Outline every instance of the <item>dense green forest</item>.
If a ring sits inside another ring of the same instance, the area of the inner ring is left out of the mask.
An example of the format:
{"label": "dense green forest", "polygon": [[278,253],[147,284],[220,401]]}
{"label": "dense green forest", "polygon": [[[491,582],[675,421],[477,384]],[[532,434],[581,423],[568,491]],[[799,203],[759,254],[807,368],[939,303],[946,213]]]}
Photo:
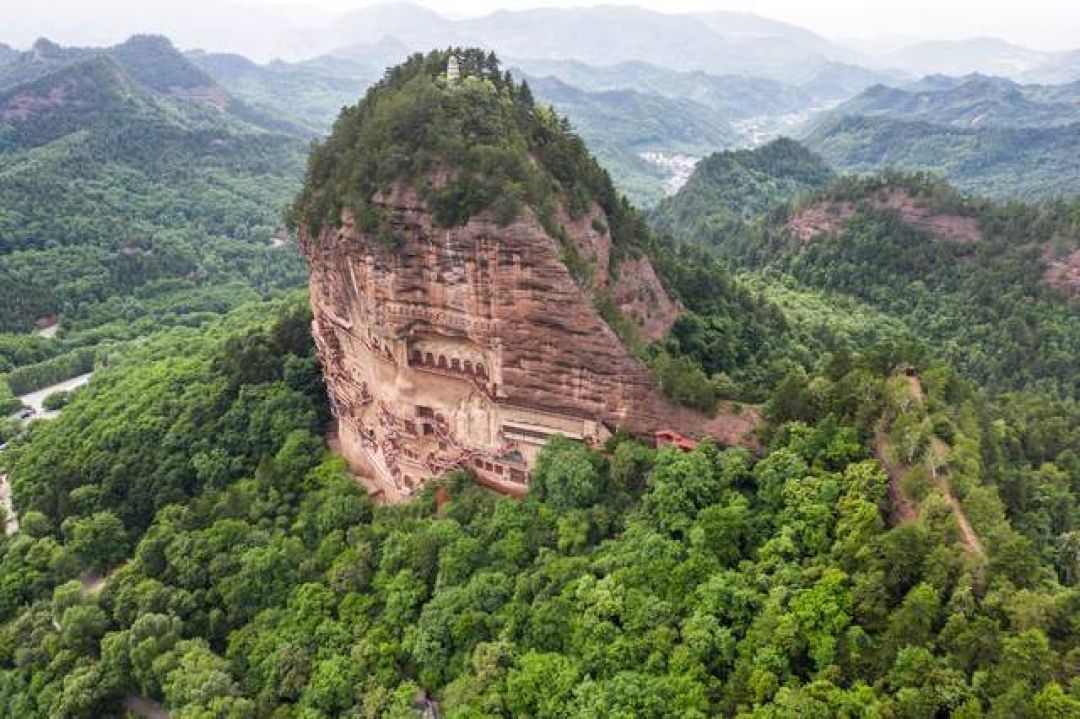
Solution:
{"label": "dense green forest", "polygon": [[[753,283],[768,285],[793,280],[797,285],[857,300],[903,323],[910,334],[926,343],[934,352],[989,391],[1038,390],[1064,397],[1080,398],[1075,359],[1080,351],[1080,319],[1075,300],[1045,280],[1048,263],[1075,250],[1080,236],[1080,206],[1074,200],[1040,204],[1000,203],[965,197],[941,181],[925,176],[888,172],[868,178],[843,177],[822,188],[776,204],[770,209],[762,203],[747,204],[744,217],[733,216],[722,198],[741,196],[740,184],[729,190],[738,172],[712,173],[707,166],[653,216],[659,227],[671,237],[712,247],[732,265],[755,272]],[[875,203],[901,195],[924,215],[974,220],[978,237],[976,242],[941,237],[902,218],[894,208]],[[839,218],[843,207],[850,214],[808,241],[790,231],[789,221],[810,209],[821,209],[823,218]],[[799,181],[792,168],[777,163],[774,187]],[[768,146],[749,155],[772,155]],[[738,154],[720,158],[732,164]]]}
{"label": "dense green forest", "polygon": [[[232,98],[161,38],[139,37],[104,51],[60,48],[44,42],[0,67],[0,229],[0,374],[108,342],[122,342],[171,325],[197,325],[243,303],[303,285],[306,275],[298,252],[287,243],[281,211],[299,185],[304,154],[303,138],[282,132],[292,126],[269,119]],[[60,379],[55,362],[9,378],[19,393]],[[62,329],[58,338],[40,340],[27,334],[39,319],[59,315]],[[37,377],[43,384],[26,383],[28,377]]]}
{"label": "dense green forest", "polygon": [[[140,695],[161,701],[176,717],[411,716],[427,697],[438,701],[443,716],[936,716],[1064,717],[1080,710],[1076,526],[1076,406],[1049,403],[983,404],[941,365],[917,364],[928,397],[920,405],[891,373],[900,355],[828,354],[810,376],[785,382],[768,406],[776,424],[764,456],[703,444],[689,455],[618,439],[601,455],[559,440],[545,449],[527,502],[497,498],[460,475],[443,480],[449,502],[430,491],[406,507],[373,507],[317,435],[327,411],[299,297],[289,302],[244,307],[210,330],[171,330],[103,373],[52,422],[37,425],[4,456],[14,475],[23,530],[1,541],[0,707],[10,716],[100,717],[118,714],[124,697]],[[913,425],[950,445],[951,480],[986,546],[984,555],[964,550],[941,490],[922,478],[923,519],[889,528],[885,472],[864,450],[864,435],[883,423],[908,452]]]}

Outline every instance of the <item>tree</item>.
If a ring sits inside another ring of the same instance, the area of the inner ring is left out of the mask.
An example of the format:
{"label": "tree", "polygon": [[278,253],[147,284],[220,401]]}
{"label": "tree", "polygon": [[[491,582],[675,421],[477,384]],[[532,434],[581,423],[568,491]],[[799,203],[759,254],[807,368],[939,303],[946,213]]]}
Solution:
{"label": "tree", "polygon": [[519,716],[554,717],[562,716],[571,699],[572,693],[580,677],[579,668],[568,658],[558,654],[530,652],[519,658],[507,675],[505,699],[512,713]]}
{"label": "tree", "polygon": [[537,497],[559,511],[591,506],[600,499],[603,479],[597,456],[590,452],[582,445],[559,435],[554,435],[540,452],[532,476],[530,487]]}
{"label": "tree", "polygon": [[128,551],[128,541],[123,523],[110,511],[101,511],[86,517],[73,517],[64,521],[63,532],[67,540],[66,547],[74,556],[81,566],[92,572],[102,572],[125,557]]}

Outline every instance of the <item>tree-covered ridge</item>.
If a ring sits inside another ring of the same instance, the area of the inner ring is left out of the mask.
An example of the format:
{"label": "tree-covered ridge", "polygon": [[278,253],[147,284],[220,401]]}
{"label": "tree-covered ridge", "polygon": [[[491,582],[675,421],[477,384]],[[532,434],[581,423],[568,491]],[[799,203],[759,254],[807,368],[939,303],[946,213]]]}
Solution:
{"label": "tree-covered ridge", "polygon": [[1001,198],[1049,199],[1074,195],[1080,181],[1080,167],[1076,162],[1080,117],[1080,84],[1024,85],[998,77],[971,75],[957,78],[931,76],[902,87],[874,86],[826,113],[810,127],[805,142],[843,172],[873,173],[888,168],[910,171],[933,171],[968,193]]}
{"label": "tree-covered ridge", "polygon": [[[558,439],[543,452],[528,501],[498,499],[459,475],[405,507],[374,508],[314,434],[325,407],[299,296],[289,302],[248,307],[207,332],[169,332],[99,377],[50,424],[38,426],[10,450],[23,531],[0,539],[0,712],[14,716],[119,717],[124,698],[139,695],[161,702],[175,717],[406,717],[433,699],[444,717],[980,716],[1064,717],[1080,708],[1075,539],[1076,495],[1054,496],[1077,477],[1067,418],[1055,404],[983,406],[945,368],[912,354],[830,354],[809,375],[787,379],[768,406],[776,424],[764,456],[702,444],[692,453],[658,452],[622,437],[600,454]],[[986,546],[987,557],[968,554],[957,541],[955,521],[935,487],[925,483],[921,519],[889,528],[885,473],[864,449],[863,438],[881,422],[910,455],[933,441],[952,447],[951,476]],[[914,404],[896,367],[912,367],[922,378],[927,397]],[[75,579],[80,569],[109,573],[102,589],[83,589]],[[1002,516],[1002,501],[1027,523],[1023,537]],[[999,494],[979,476],[1008,477]]]}
{"label": "tree-covered ridge", "polygon": [[[0,288],[0,331],[24,331],[42,316],[61,314],[66,330],[76,331],[116,323],[105,335],[131,337],[129,327],[149,317],[168,324],[175,314],[215,311],[303,282],[303,265],[295,252],[271,246],[281,227],[281,211],[302,173],[304,141],[258,120],[161,38],[138,38],[102,52],[55,50],[61,59],[48,63],[51,51],[24,54],[12,61],[29,80],[0,92],[0,275],[11,279]],[[39,74],[28,70],[36,59],[46,66]]]}
{"label": "tree-covered ridge", "polygon": [[1080,120],[1080,83],[1053,85],[1020,84],[1001,77],[974,74],[963,77],[931,76],[906,86],[895,87],[874,85],[830,112],[834,115],[880,116],[957,127],[1046,127],[1074,124]]}
{"label": "tree-covered ridge", "polygon": [[804,138],[805,143],[842,172],[873,173],[889,168],[911,172],[928,171],[939,175],[968,193],[1004,199],[1014,198],[1041,200],[1073,196],[1080,185],[1080,167],[1077,150],[1078,124],[1042,127],[955,127],[889,117],[852,115],[834,118],[822,123]]}
{"label": "tree-covered ridge", "polygon": [[[316,236],[323,225],[339,223],[343,208],[351,210],[361,228],[390,236],[390,219],[371,199],[400,181],[415,183],[432,209],[435,222],[448,226],[463,224],[475,213],[491,207],[500,222],[510,223],[525,205],[533,210],[553,236],[560,235],[555,218],[560,206],[576,217],[596,201],[606,212],[617,249],[641,248],[648,242],[648,230],[639,216],[614,189],[608,175],[589,154],[580,138],[553,112],[536,104],[526,83],[518,84],[501,69],[494,55],[474,48],[415,55],[389,71],[356,106],[344,109],[329,138],[312,148],[305,185],[293,208],[294,221]],[[452,86],[446,79],[447,62],[453,53],[460,60],[461,82]]]}
{"label": "tree-covered ridge", "polygon": [[[1038,389],[1065,397],[1079,396],[1074,360],[1080,350],[1080,318],[1075,301],[1046,282],[1047,263],[1076,249],[1080,230],[1080,204],[1064,201],[1037,205],[966,198],[945,183],[926,176],[887,173],[867,178],[845,177],[773,211],[764,223],[729,224],[713,228],[694,222],[695,214],[672,230],[676,236],[713,246],[733,264],[759,273],[789,275],[807,287],[848,295],[900,320],[938,355],[990,391]],[[952,240],[912,225],[882,199],[902,197],[906,203],[936,217],[974,219],[979,238],[976,242]],[[789,231],[789,220],[814,207],[829,230],[806,240]]]}
{"label": "tree-covered ridge", "polygon": [[728,225],[750,221],[805,192],[828,184],[836,175],[821,158],[793,140],[781,138],[755,149],[716,153],[700,161],[686,184],[674,195],[664,200],[648,214],[650,221],[657,232],[686,236],[725,230]]}

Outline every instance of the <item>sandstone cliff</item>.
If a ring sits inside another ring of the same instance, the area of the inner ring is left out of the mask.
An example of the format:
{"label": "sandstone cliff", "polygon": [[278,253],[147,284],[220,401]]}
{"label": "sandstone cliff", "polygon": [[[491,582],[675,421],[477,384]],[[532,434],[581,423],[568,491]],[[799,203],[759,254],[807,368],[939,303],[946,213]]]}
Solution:
{"label": "sandstone cliff", "polygon": [[715,422],[666,402],[627,345],[664,336],[681,311],[664,288],[646,254],[654,242],[643,219],[615,191],[608,176],[561,118],[534,103],[527,86],[515,83],[490,53],[472,49],[411,57],[342,114],[331,136],[312,150],[307,181],[292,210],[310,266],[314,331],[338,425],[337,446],[354,465],[382,481],[386,494],[405,496],[426,479],[456,467],[471,467],[484,482],[523,490],[537,450],[556,432],[595,445],[619,427],[645,436],[663,428],[718,433],[727,441],[737,441],[753,426],[750,417]]}
{"label": "sandstone cliff", "polygon": [[[591,443],[602,441],[616,426],[645,436],[665,427],[707,431],[705,418],[667,403],[656,390],[644,365],[632,355],[593,307],[589,290],[578,285],[562,260],[563,247],[547,233],[529,210],[509,225],[499,227],[489,211],[476,215],[463,227],[443,228],[433,225],[430,211],[412,188],[403,184],[376,201],[391,215],[400,246],[389,250],[358,229],[347,212],[340,227],[326,227],[317,238],[302,232],[302,244],[310,264],[314,330],[339,426],[341,450],[353,464],[382,478],[388,493],[407,494],[425,479],[457,466],[468,466],[491,481],[524,484],[536,450],[556,431]],[[646,257],[624,261],[612,294],[622,298],[649,337],[664,334],[677,312]],[[592,207],[587,219],[568,226],[569,239],[600,268],[611,261],[600,207]],[[752,428],[751,418],[724,427],[727,441],[737,441]],[[607,273],[595,272],[596,287],[607,283]]]}

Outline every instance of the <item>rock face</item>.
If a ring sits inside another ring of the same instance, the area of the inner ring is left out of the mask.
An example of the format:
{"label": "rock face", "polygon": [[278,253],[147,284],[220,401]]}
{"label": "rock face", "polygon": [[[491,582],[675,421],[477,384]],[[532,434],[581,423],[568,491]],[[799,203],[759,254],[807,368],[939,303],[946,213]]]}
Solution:
{"label": "rock face", "polygon": [[[457,467],[471,467],[482,480],[505,489],[524,488],[538,448],[555,432],[593,444],[603,441],[616,425],[644,435],[670,424],[704,426],[704,418],[668,404],[654,388],[644,364],[634,358],[593,307],[589,295],[574,281],[562,259],[563,247],[545,232],[530,210],[523,210],[513,223],[500,227],[487,212],[474,216],[466,226],[449,229],[433,226],[428,209],[413,189],[401,185],[390,195],[376,197],[376,203],[391,214],[400,246],[389,250],[356,228],[346,212],[341,225],[301,239],[310,265],[314,332],[338,426],[340,450],[353,465],[377,477],[389,495],[408,495],[426,479]],[[650,336],[665,331],[678,312],[644,258],[627,267],[635,287],[613,288],[613,296],[622,295]],[[579,254],[592,262],[596,287],[607,283],[610,243],[599,207],[583,218],[563,223]]]}
{"label": "rock face", "polygon": [[[977,218],[935,211],[901,188],[891,188],[879,191],[865,200],[865,206],[870,209],[895,213],[902,222],[910,227],[927,233],[936,239],[974,245],[983,239]],[[803,209],[788,222],[787,228],[806,243],[818,236],[839,230],[856,214],[857,208],[853,202],[832,203],[820,202]]]}

